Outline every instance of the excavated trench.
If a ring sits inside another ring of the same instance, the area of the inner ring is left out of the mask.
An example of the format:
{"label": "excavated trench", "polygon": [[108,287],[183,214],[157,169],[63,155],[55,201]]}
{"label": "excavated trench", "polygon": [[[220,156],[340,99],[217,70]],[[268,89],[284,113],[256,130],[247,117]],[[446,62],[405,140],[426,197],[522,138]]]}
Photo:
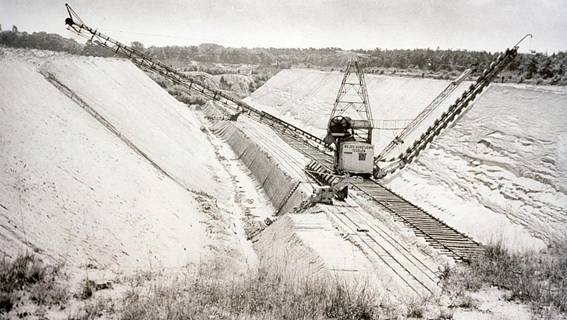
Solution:
{"label": "excavated trench", "polygon": [[218,106],[211,102],[203,110],[204,115],[210,122],[209,130],[220,137],[229,144],[239,159],[249,168],[272,202],[279,218],[252,239],[261,267],[274,269],[285,274],[301,274],[305,276],[337,277],[355,283],[354,279],[365,281],[396,296],[427,295],[438,291],[436,272],[441,263],[435,253],[424,254],[411,240],[404,239],[396,233],[402,229],[399,225],[393,226],[397,231],[391,232],[392,225],[386,226],[372,215],[386,213],[378,209],[371,214],[352,199],[331,206],[318,204],[300,213],[296,209],[312,192],[313,185],[302,170],[310,160],[286,143],[268,126],[244,117],[236,121],[223,120]]}

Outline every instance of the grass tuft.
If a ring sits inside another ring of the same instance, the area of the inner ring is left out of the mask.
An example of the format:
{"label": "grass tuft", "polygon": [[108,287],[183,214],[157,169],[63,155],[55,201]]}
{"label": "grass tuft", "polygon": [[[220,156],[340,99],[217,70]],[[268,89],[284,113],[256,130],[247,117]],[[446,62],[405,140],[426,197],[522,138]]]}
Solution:
{"label": "grass tuft", "polygon": [[506,300],[518,301],[529,304],[535,309],[551,308],[563,313],[567,312],[567,243],[557,244],[545,252],[536,253],[532,252],[524,253],[515,253],[505,248],[499,243],[488,247],[483,256],[472,260],[469,267],[452,270],[445,274],[444,286],[446,290],[461,294],[466,290],[478,291],[486,284],[508,290]]}
{"label": "grass tuft", "polygon": [[139,290],[127,290],[122,301],[118,304],[122,306],[118,313],[119,318],[126,320],[133,319],[246,319],[250,318],[265,319],[377,319],[380,313],[379,298],[364,284],[354,287],[337,280],[325,279],[291,279],[265,272],[259,272],[255,274],[231,279],[217,278],[209,276],[199,276],[177,279],[168,285],[158,281]]}
{"label": "grass tuft", "polygon": [[13,293],[5,292],[1,291],[3,292],[0,292],[0,314],[9,312],[13,307],[16,301],[16,297]]}
{"label": "grass tuft", "polygon": [[32,302],[41,305],[62,305],[69,299],[68,289],[57,283],[61,275],[61,266],[52,266],[44,264],[38,257],[32,254],[27,253],[19,255],[14,260],[9,260],[4,257],[0,262],[0,313],[9,313],[19,300],[21,291],[25,291],[29,293],[29,297]]}
{"label": "grass tuft", "polygon": [[37,283],[45,278],[47,272],[46,268],[40,260],[35,256],[27,253],[22,255],[17,256],[13,261],[9,261],[4,257],[0,263],[0,290],[6,292],[10,292],[23,289],[25,286]]}

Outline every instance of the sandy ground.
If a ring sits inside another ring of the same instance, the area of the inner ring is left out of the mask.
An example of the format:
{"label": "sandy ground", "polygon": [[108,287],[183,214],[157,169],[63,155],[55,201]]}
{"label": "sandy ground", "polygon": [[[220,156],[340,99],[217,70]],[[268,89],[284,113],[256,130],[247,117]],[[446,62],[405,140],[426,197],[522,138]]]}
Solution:
{"label": "sandy ground", "polygon": [[[45,258],[64,262],[77,272],[78,279],[87,275],[92,279],[108,279],[108,272],[118,275],[144,269],[175,271],[188,264],[199,264],[211,259],[233,271],[263,266],[285,265],[292,272],[300,267],[305,272],[371,282],[396,299],[429,294],[427,290],[439,291],[435,286],[438,268],[448,262],[414,237],[408,229],[363,199],[351,200],[336,206],[318,205],[301,214],[287,214],[254,239],[254,251],[244,232],[243,217],[259,221],[270,218],[279,210],[270,204],[270,189],[275,190],[291,181],[303,182],[302,193],[309,189],[302,170],[307,160],[288,146],[267,127],[243,120],[234,124],[243,135],[228,145],[209,131],[210,124],[178,102],[126,60],[76,57],[37,51],[3,50],[0,59],[0,215],[2,253],[10,257],[23,250],[33,250]],[[495,319],[512,313],[524,318],[528,311],[508,302],[497,305],[502,292],[497,291],[479,296],[481,307],[476,314],[465,311],[455,314],[455,319],[482,318],[489,313]],[[45,78],[53,78],[65,91]],[[238,144],[243,144],[248,153],[240,151]],[[269,157],[259,157],[256,152],[265,152]],[[282,171],[285,175],[275,175],[269,171]],[[317,87],[307,88],[313,92],[322,91]],[[268,178],[258,181],[259,172]],[[398,84],[390,84],[392,92]]]}
{"label": "sandy ground", "polygon": [[[257,183],[243,165],[234,159],[234,153],[206,130],[193,112],[174,99],[127,60],[70,56],[45,52],[2,49],[0,60],[0,198],[1,253],[10,256],[25,250],[32,250],[49,259],[66,262],[69,266],[80,270],[93,269],[114,270],[118,272],[141,269],[175,268],[190,264],[197,264],[211,257],[221,257],[237,269],[254,268],[256,257],[249,242],[245,238],[241,219],[247,215],[270,215],[273,209]],[[70,98],[46,79],[47,74],[74,93]]]}

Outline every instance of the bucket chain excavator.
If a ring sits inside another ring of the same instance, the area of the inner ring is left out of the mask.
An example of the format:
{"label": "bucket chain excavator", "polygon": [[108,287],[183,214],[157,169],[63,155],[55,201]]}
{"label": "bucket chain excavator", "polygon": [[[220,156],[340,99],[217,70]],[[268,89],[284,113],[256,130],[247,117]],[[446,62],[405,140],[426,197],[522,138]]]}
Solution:
{"label": "bucket chain excavator", "polygon": [[[372,174],[375,178],[380,179],[412,162],[422,150],[426,148],[450,123],[456,121],[457,117],[463,113],[501,71],[505,69],[518,53],[519,44],[526,38],[533,35],[527,34],[513,47],[500,54],[462,94],[413,144],[397,157],[387,159],[399,146],[404,146],[406,138],[416,131],[419,127],[459,86],[472,72],[471,69],[467,69],[453,81],[418,114],[373,160],[373,166],[364,166],[369,152],[373,157],[372,135],[372,115],[368,99],[364,75],[356,59],[350,59],[348,64],[329,120],[325,142],[335,144],[334,153],[334,172],[330,172],[328,168],[310,163],[306,169],[312,177],[316,176],[318,182],[332,185],[341,179],[347,179],[350,174],[365,176]],[[356,96],[360,99],[355,103],[349,101],[343,102],[347,91],[346,84],[355,86]],[[356,120],[344,115],[349,107],[366,118]],[[358,81],[349,82],[352,73],[356,74]],[[353,142],[358,144],[356,148],[344,148]],[[361,135],[360,130],[367,134]],[[372,146],[365,149],[365,145]]]}
{"label": "bucket chain excavator", "polygon": [[[130,58],[132,62],[144,70],[157,73],[190,91],[201,95],[219,103],[230,120],[237,120],[241,114],[261,123],[265,123],[282,132],[286,132],[289,137],[317,151],[304,154],[312,159],[305,169],[306,173],[318,182],[330,186],[315,194],[310,203],[318,201],[328,202],[333,196],[342,200],[348,195],[347,191],[350,184],[357,184],[360,180],[351,176],[358,175],[365,177],[383,178],[410,163],[440,134],[443,129],[456,120],[501,71],[516,57],[520,43],[532,34],[525,35],[516,45],[499,55],[466,91],[409,147],[396,157],[389,157],[395,149],[406,144],[405,140],[428,117],[440,106],[469,74],[471,70],[467,70],[451,83],[375,157],[372,141],[373,120],[363,71],[359,64],[357,54],[348,53],[349,61],[328,124],[327,136],[322,139],[266,112],[255,108],[227,92],[214,88],[195,78],[180,72],[142,52],[109,37],[86,24],[69,5],[65,4],[68,14],[65,23],[69,30],[95,44],[109,48],[118,54]],[[329,168],[319,160],[331,155],[334,154],[333,169]]]}

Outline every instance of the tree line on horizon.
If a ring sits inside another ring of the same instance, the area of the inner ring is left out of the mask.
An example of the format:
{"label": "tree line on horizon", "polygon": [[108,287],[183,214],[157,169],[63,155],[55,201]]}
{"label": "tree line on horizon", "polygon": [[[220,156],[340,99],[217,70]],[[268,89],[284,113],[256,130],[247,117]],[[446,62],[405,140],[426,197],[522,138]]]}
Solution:
{"label": "tree line on horizon", "polygon": [[[345,64],[344,59],[337,53],[341,48],[236,48],[207,43],[194,46],[170,46],[145,48],[141,42],[132,42],[132,46],[163,62],[186,71],[196,70],[195,62],[206,64],[231,64],[267,66],[279,69],[302,67],[329,70],[340,70]],[[478,74],[494,60],[499,53],[483,51],[428,49],[376,49],[353,51],[369,56],[364,61],[365,71],[369,73],[383,73],[390,74],[405,70],[423,76],[452,77],[467,68],[473,68],[473,75]],[[528,54],[521,52],[502,75],[502,81],[513,82],[527,82],[540,84],[567,85],[567,52],[558,52],[550,54],[537,52]],[[57,34],[42,32],[27,33],[18,31],[15,25],[12,30],[2,31],[0,26],[0,45],[17,48],[28,48],[67,52],[72,54],[92,56],[114,56],[114,51],[89,43],[82,45],[72,39],[65,38]]]}

